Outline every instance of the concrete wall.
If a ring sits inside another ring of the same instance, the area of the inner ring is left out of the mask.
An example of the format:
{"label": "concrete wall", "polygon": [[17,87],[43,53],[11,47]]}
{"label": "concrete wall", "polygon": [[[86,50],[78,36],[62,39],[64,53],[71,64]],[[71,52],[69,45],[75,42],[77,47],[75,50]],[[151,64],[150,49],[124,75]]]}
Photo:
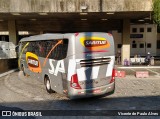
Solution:
{"label": "concrete wall", "polygon": [[118,33],[118,31],[112,31],[112,34],[114,38],[115,48],[115,53],[118,53],[116,52],[121,51],[121,50],[122,49],[117,47],[119,43],[120,44],[122,45],[122,33]]}
{"label": "concrete wall", "polygon": [[12,69],[18,68],[18,60],[16,59],[0,59],[0,73],[2,73],[8,71]]}
{"label": "concrete wall", "polygon": [[1,22],[0,23],[0,31],[8,31],[8,23],[3,21]]}
{"label": "concrete wall", "polygon": [[8,70],[9,69],[8,66],[8,60],[2,59],[0,59],[0,73],[2,73]]}
{"label": "concrete wall", "polygon": [[152,9],[152,0],[103,0],[103,10],[104,12],[111,11],[151,11]]}
{"label": "concrete wall", "polygon": [[0,13],[15,12],[27,13],[28,12],[82,12],[80,5],[81,6],[87,6],[87,12],[101,12],[120,11],[151,11],[152,9],[152,0],[0,0]]}

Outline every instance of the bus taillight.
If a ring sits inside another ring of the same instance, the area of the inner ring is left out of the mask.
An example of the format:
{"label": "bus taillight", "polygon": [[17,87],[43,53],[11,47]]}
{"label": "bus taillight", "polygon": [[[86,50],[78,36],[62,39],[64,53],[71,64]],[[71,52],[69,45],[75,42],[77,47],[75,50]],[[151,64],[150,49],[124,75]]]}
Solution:
{"label": "bus taillight", "polygon": [[110,83],[114,82],[115,80],[115,69],[113,69],[112,72],[112,77]]}
{"label": "bus taillight", "polygon": [[80,84],[79,86],[77,74],[73,74],[75,75],[72,75],[70,85],[71,87],[77,89],[81,89]]}

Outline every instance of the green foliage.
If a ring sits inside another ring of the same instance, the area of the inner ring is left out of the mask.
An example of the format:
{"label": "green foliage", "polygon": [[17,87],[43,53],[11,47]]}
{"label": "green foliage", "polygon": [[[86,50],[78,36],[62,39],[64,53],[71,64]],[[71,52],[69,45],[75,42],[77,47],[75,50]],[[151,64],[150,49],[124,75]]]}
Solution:
{"label": "green foliage", "polygon": [[154,23],[156,23],[160,28],[160,0],[153,0],[153,19]]}

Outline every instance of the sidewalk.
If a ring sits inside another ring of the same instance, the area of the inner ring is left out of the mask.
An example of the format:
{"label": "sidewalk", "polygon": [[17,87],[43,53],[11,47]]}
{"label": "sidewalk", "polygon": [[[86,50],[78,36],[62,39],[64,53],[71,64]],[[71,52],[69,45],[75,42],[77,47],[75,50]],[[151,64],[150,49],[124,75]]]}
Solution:
{"label": "sidewalk", "polygon": [[124,78],[137,78],[135,76],[137,71],[143,71],[141,72],[147,71],[149,73],[149,77],[146,79],[150,78],[154,79],[152,78],[159,78],[160,80],[160,66],[141,66],[143,65],[139,66],[141,65],[129,66],[116,65],[115,67],[117,71],[125,71],[125,73],[126,77]]}
{"label": "sidewalk", "polygon": [[0,78],[7,75],[16,71],[18,71],[18,69],[12,69],[12,70],[2,73],[0,73]]}
{"label": "sidewalk", "polygon": [[116,79],[120,79],[124,80],[129,79],[148,79],[146,80],[153,79],[160,79],[160,76],[156,75],[149,75],[149,77],[145,78],[137,78],[134,74],[132,75],[126,74],[126,76],[124,77],[116,77]]}
{"label": "sidewalk", "polygon": [[151,66],[137,65],[126,66],[120,65],[115,65],[116,68],[122,69],[126,69],[127,67],[127,69],[134,68],[145,68],[149,69],[152,68],[156,68],[154,69],[160,68],[160,66]]}

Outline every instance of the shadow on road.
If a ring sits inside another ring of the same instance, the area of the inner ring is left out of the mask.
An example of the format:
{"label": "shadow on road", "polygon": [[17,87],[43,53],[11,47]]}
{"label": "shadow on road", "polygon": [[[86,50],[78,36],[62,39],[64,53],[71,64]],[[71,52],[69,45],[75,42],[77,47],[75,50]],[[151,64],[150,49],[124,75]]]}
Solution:
{"label": "shadow on road", "polygon": [[117,113],[113,111],[132,110],[132,111],[135,110],[159,110],[160,108],[159,99],[160,101],[160,96],[149,96],[145,97],[119,97],[115,98],[111,97],[107,97],[103,98],[97,97],[83,99],[71,100],[51,100],[41,101],[23,102],[19,102],[1,103],[0,105],[5,105],[5,108],[4,106],[0,106],[0,110],[4,110],[21,111],[25,110],[40,111],[44,111],[44,114],[47,116],[51,116],[49,115],[56,116],[102,116],[107,116],[108,114],[107,110],[108,111],[112,110],[110,114],[111,115]]}

